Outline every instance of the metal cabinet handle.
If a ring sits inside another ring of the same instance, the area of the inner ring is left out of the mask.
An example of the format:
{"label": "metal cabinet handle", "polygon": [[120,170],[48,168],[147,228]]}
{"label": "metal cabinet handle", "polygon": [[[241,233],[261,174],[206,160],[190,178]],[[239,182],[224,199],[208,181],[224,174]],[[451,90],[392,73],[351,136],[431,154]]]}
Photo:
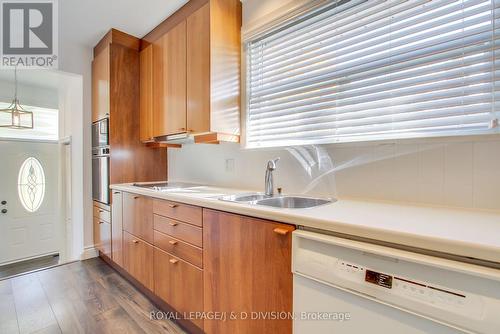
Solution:
{"label": "metal cabinet handle", "polygon": [[168,242],[172,245],[175,245],[179,242],[175,241],[172,240]]}
{"label": "metal cabinet handle", "polygon": [[120,192],[116,191],[114,192],[112,193],[114,194],[120,194]]}
{"label": "metal cabinet handle", "polygon": [[5,214],[9,211],[6,209],[2,209],[1,212],[3,214]]}
{"label": "metal cabinet handle", "polygon": [[140,242],[137,240],[133,240],[131,241],[135,244],[138,244]]}
{"label": "metal cabinet handle", "polygon": [[171,208],[175,208],[179,206],[176,204],[169,204],[167,205]]}
{"label": "metal cabinet handle", "polygon": [[274,229],[274,232],[281,235],[287,235],[289,231],[290,230],[288,230],[284,228],[280,228],[278,227]]}
{"label": "metal cabinet handle", "polygon": [[175,264],[179,261],[176,259],[170,259],[169,262],[173,264]]}
{"label": "metal cabinet handle", "polygon": [[170,222],[169,224],[172,226],[177,226],[178,224],[179,223]]}
{"label": "metal cabinet handle", "polygon": [[99,224],[103,224],[104,222],[103,221],[99,221]]}
{"label": "metal cabinet handle", "polygon": [[101,209],[100,210],[99,208],[99,212],[102,213],[105,211]]}
{"label": "metal cabinet handle", "polygon": [[140,198],[140,196],[135,196],[132,198],[136,199]]}

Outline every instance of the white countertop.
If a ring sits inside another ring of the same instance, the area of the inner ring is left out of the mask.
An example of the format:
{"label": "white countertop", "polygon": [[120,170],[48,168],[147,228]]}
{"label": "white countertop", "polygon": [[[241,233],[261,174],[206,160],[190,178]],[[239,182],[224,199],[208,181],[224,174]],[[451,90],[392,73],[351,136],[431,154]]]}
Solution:
{"label": "white countertop", "polygon": [[334,203],[306,209],[286,209],[221,201],[218,198],[224,195],[246,192],[239,190],[202,186],[198,186],[187,189],[176,189],[165,192],[159,192],[127,184],[117,184],[110,187],[114,189],[203,207],[281,222],[310,227],[398,244],[496,262],[500,263],[500,213],[469,210],[454,209],[391,203],[350,200],[340,200]]}

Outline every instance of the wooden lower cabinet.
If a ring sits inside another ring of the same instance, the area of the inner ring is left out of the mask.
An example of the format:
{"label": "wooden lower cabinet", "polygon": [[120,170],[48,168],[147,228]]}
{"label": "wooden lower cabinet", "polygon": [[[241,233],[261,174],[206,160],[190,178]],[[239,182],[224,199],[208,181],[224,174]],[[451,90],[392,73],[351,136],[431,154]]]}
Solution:
{"label": "wooden lower cabinet", "polygon": [[94,217],[94,224],[93,228],[94,234],[94,243],[96,248],[105,255],[111,258],[111,225],[110,223],[100,219],[98,217]]}
{"label": "wooden lower cabinet", "polygon": [[[123,192],[113,194],[112,223],[118,223],[111,232],[111,224],[95,219],[96,240],[102,253],[109,255],[112,249],[112,260],[124,269],[136,280],[176,311],[184,319],[181,323],[194,332],[202,331],[208,334],[245,333],[292,334],[292,317],[273,320],[273,316],[292,313],[292,298],[291,245],[294,226],[245,216],[155,199]],[[226,313],[226,321],[202,319],[203,315],[211,315]],[[121,240],[121,250],[111,247],[111,234],[115,240]],[[123,219],[122,240],[117,234]],[[263,316],[259,318],[251,317],[257,312]],[[248,315],[248,319],[241,319],[242,314]],[[151,242],[143,237],[151,238]]]}
{"label": "wooden lower cabinet", "polygon": [[123,233],[123,268],[133,277],[147,288],[152,291],[154,290],[153,271],[153,246],[141,239],[125,231]]}
{"label": "wooden lower cabinet", "polygon": [[153,242],[153,201],[150,197],[127,193],[123,193],[123,207],[122,211],[123,215],[123,230],[128,232],[152,244]]}
{"label": "wooden lower cabinet", "polygon": [[[203,311],[203,271],[196,267],[155,247],[154,250],[154,293],[179,312],[183,313],[192,318],[189,314]],[[199,319],[192,319],[191,321],[202,329],[203,327],[203,320]]]}
{"label": "wooden lower cabinet", "polygon": [[[233,214],[206,209],[203,208],[204,312],[236,312],[237,316],[241,312],[292,312],[291,236],[294,226]],[[228,333],[292,333],[292,319],[280,320],[266,320],[262,319],[246,320],[233,320],[221,321],[205,320],[204,325],[205,332],[221,334]]]}
{"label": "wooden lower cabinet", "polygon": [[112,241],[112,260],[119,265],[123,267],[123,213],[122,209],[123,207],[122,196],[122,192],[118,191],[113,191],[112,196],[113,203],[111,207],[111,211],[112,223],[111,227],[112,229],[111,233]]}

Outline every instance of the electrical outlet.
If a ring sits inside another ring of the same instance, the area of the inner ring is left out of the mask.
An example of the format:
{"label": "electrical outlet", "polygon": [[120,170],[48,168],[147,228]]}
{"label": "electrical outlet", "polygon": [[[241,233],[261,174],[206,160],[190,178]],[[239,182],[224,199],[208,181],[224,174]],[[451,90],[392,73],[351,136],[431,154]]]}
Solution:
{"label": "electrical outlet", "polygon": [[235,166],[235,160],[233,159],[226,159],[225,162],[225,168],[226,172],[234,172]]}

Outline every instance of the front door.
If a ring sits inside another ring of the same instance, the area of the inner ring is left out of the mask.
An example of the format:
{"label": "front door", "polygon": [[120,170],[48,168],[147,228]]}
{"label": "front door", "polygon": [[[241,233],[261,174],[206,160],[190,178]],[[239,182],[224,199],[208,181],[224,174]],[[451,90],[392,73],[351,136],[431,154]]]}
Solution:
{"label": "front door", "polygon": [[60,172],[59,143],[52,143],[13,141],[0,141],[0,265],[31,258],[52,254],[59,253],[61,237],[61,213],[59,196]]}

